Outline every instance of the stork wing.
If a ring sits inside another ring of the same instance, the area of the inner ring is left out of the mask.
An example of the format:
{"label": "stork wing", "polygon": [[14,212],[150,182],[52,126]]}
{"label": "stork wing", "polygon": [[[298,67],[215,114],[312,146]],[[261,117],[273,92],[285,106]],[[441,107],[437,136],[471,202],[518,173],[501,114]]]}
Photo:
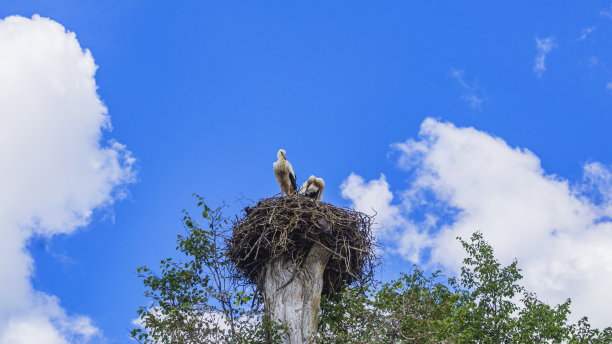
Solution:
{"label": "stork wing", "polygon": [[295,173],[292,172],[294,171],[290,171],[289,176],[293,189],[293,190],[297,192],[297,186]]}

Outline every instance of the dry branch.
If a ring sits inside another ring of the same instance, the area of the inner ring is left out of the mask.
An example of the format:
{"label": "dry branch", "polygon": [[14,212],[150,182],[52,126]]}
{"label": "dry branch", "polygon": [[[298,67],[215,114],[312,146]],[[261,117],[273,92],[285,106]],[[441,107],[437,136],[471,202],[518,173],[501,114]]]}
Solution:
{"label": "dry branch", "polygon": [[372,217],[348,208],[342,208],[301,196],[294,195],[286,197],[273,197],[261,200],[254,206],[245,208],[244,217],[234,220],[232,236],[228,240],[228,256],[234,263],[240,276],[235,276],[257,285],[260,273],[266,262],[282,257],[288,257],[294,262],[301,263],[314,243],[318,243],[333,253],[323,274],[323,294],[331,294],[340,290],[343,286],[356,282],[368,282],[372,277],[377,260],[375,242],[371,231]]}

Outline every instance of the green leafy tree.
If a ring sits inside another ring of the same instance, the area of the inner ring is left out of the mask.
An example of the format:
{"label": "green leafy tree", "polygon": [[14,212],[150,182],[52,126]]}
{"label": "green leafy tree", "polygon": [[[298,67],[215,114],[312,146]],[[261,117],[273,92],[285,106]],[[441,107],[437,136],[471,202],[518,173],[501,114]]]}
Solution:
{"label": "green leafy tree", "polygon": [[518,283],[522,276],[516,260],[507,266],[502,266],[494,256],[493,248],[483,239],[483,234],[476,232],[469,242],[459,239],[467,254],[458,277],[443,280],[438,272],[428,277],[414,266],[411,274],[402,274],[398,280],[364,288],[349,287],[340,295],[323,303],[321,329],[317,339],[321,343],[493,343],[612,343],[612,327],[604,330],[592,329],[586,317],[576,324],[569,324],[567,318],[570,312],[570,300],[552,307],[537,299],[536,295],[528,291]]}
{"label": "green leafy tree", "polygon": [[592,328],[588,321],[588,317],[584,317],[579,320],[577,324],[573,324],[569,326],[570,335],[570,339],[567,343],[574,344],[581,344],[585,343],[594,344],[608,344],[612,343],[612,327],[608,327],[603,330]]}
{"label": "green leafy tree", "polygon": [[321,343],[423,343],[462,342],[463,336],[460,330],[461,324],[458,320],[465,317],[465,308],[461,306],[461,296],[442,282],[437,273],[427,277],[423,272],[413,267],[411,274],[401,274],[399,279],[384,284],[349,288],[333,299],[324,301],[322,305],[322,319],[317,340]]}
{"label": "green leafy tree", "polygon": [[519,310],[519,306],[511,299],[523,290],[516,282],[522,277],[515,261],[503,268],[494,257],[492,247],[483,240],[481,233],[475,233],[472,237],[471,243],[466,242],[459,238],[468,255],[464,260],[461,270],[460,286],[464,288],[463,297],[470,310],[467,314],[466,328],[468,328],[473,336],[487,343],[507,343],[512,337],[512,331],[516,328],[518,319],[511,314]]}
{"label": "green leafy tree", "polygon": [[[458,238],[466,253],[459,276],[445,279],[440,273],[426,274],[416,266],[393,281],[358,286],[352,285],[330,298],[322,297],[320,329],[313,342],[370,344],[387,343],[567,343],[574,344],[583,343],[612,344],[612,327],[601,330],[591,327],[586,317],[574,324],[568,323],[570,300],[555,306],[548,305],[520,285],[521,272],[516,261],[505,267],[495,258],[493,249],[478,231],[468,241]],[[195,195],[198,207],[201,211],[202,225],[184,211],[183,222],[187,235],[177,235],[177,249],[185,258],[181,260],[166,259],[161,261],[160,272],[156,273],[146,266],[140,267],[137,271],[145,286],[145,295],[151,302],[138,310],[142,326],[131,331],[132,337],[142,343],[273,343],[281,341],[282,326],[269,323],[260,304],[261,297],[251,286],[239,284],[232,264],[227,258],[225,240],[229,231],[228,220],[222,216],[222,207],[210,209],[201,197]]]}
{"label": "green leafy tree", "polygon": [[212,209],[205,204],[203,198],[196,195],[197,207],[201,209],[201,215],[204,225],[193,219],[187,211],[183,211],[182,221],[187,235],[178,235],[176,249],[185,256],[186,261],[176,261],[171,258],[162,260],[159,275],[146,266],[139,267],[137,271],[145,286],[145,295],[152,303],[137,310],[143,328],[136,328],[131,331],[131,337],[143,343],[261,343],[278,340],[269,337],[270,329],[263,316],[263,312],[251,288],[239,284],[237,280],[232,277],[232,264],[225,256],[224,243],[228,221],[222,214],[222,206]]}
{"label": "green leafy tree", "polygon": [[468,308],[465,327],[474,341],[484,343],[561,343],[569,339],[570,332],[567,323],[567,317],[570,312],[570,303],[569,299],[562,304],[552,307],[538,300],[535,294],[528,291],[518,283],[522,276],[516,260],[509,265],[504,267],[495,259],[493,249],[483,238],[482,233],[476,232],[469,243],[459,238],[468,256],[464,259],[459,282],[464,301]]}

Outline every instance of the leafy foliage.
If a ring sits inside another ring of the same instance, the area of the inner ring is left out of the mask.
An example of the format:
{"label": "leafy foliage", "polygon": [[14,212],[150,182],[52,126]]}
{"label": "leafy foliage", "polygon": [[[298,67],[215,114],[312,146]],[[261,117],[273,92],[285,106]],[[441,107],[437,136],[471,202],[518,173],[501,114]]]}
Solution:
{"label": "leafy foliage", "polygon": [[131,331],[131,337],[143,343],[261,343],[275,339],[269,337],[268,333],[273,333],[263,317],[263,312],[251,289],[242,286],[230,277],[232,266],[225,254],[224,242],[228,220],[222,216],[222,206],[212,210],[204,202],[203,198],[196,195],[197,205],[202,211],[202,219],[207,222],[205,226],[200,226],[199,222],[193,219],[187,211],[183,211],[182,221],[187,231],[187,236],[178,235],[176,249],[187,257],[187,262],[179,262],[169,258],[161,261],[161,271],[159,275],[146,266],[139,267],[137,271],[145,286],[145,296],[151,300],[151,305],[142,307],[137,311],[143,328],[136,328]]}
{"label": "leafy foliage", "polygon": [[461,296],[439,281],[437,273],[428,278],[422,271],[413,268],[411,274],[402,274],[398,280],[376,286],[368,286],[364,289],[348,288],[338,297],[333,300],[326,300],[322,305],[322,319],[318,336],[318,343],[404,343],[442,342],[446,340],[459,343],[463,337],[460,330],[461,323],[456,320],[461,318],[464,308],[460,306]]}
{"label": "leafy foliage", "polygon": [[[445,279],[439,272],[428,275],[414,266],[395,281],[357,286],[350,286],[328,299],[323,295],[319,332],[312,342],[321,343],[355,343],[359,344],[402,343],[612,343],[612,326],[602,330],[592,328],[586,317],[574,324],[569,324],[567,318],[570,313],[570,299],[554,307],[544,303],[518,283],[522,277],[516,261],[504,267],[495,259],[493,249],[483,238],[482,234],[477,232],[468,241],[458,238],[467,254],[458,277]],[[184,211],[183,222],[188,235],[177,237],[177,250],[186,256],[186,263],[168,259],[162,260],[159,275],[145,266],[137,268],[145,286],[145,295],[152,303],[137,310],[143,327],[131,330],[132,337],[142,343],[274,343],[281,339],[282,326],[268,322],[260,303],[261,297],[249,286],[240,285],[232,276],[238,275],[226,255],[227,221],[221,214],[222,208],[210,209],[200,196],[195,196],[206,225],[202,226]]]}
{"label": "leafy foliage", "polygon": [[516,261],[504,267],[495,259],[492,247],[483,239],[482,234],[477,232],[471,238],[470,242],[459,239],[467,254],[462,266],[460,276],[443,281],[438,271],[428,277],[414,265],[411,274],[402,274],[398,280],[364,289],[347,288],[341,296],[323,303],[321,329],[317,339],[321,343],[496,343],[612,343],[612,327],[602,331],[592,328],[585,317],[576,324],[568,324],[567,317],[570,312],[570,300],[552,307],[537,299],[536,295],[526,290],[517,283],[522,277]]}

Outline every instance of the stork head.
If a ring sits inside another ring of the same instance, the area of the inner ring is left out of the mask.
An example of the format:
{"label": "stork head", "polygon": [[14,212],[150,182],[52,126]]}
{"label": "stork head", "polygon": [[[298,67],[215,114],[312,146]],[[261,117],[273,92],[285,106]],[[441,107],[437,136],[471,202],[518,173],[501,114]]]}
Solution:
{"label": "stork head", "polygon": [[315,179],[316,181],[319,185],[319,187],[323,189],[325,186],[324,180],[321,178],[317,178]]}
{"label": "stork head", "polygon": [[277,152],[277,157],[279,160],[284,159],[286,160],[286,153],[284,149],[279,149],[278,154]]}
{"label": "stork head", "polygon": [[306,185],[310,185],[315,182],[316,179],[314,175],[311,175],[308,179],[306,183],[308,184]]}

